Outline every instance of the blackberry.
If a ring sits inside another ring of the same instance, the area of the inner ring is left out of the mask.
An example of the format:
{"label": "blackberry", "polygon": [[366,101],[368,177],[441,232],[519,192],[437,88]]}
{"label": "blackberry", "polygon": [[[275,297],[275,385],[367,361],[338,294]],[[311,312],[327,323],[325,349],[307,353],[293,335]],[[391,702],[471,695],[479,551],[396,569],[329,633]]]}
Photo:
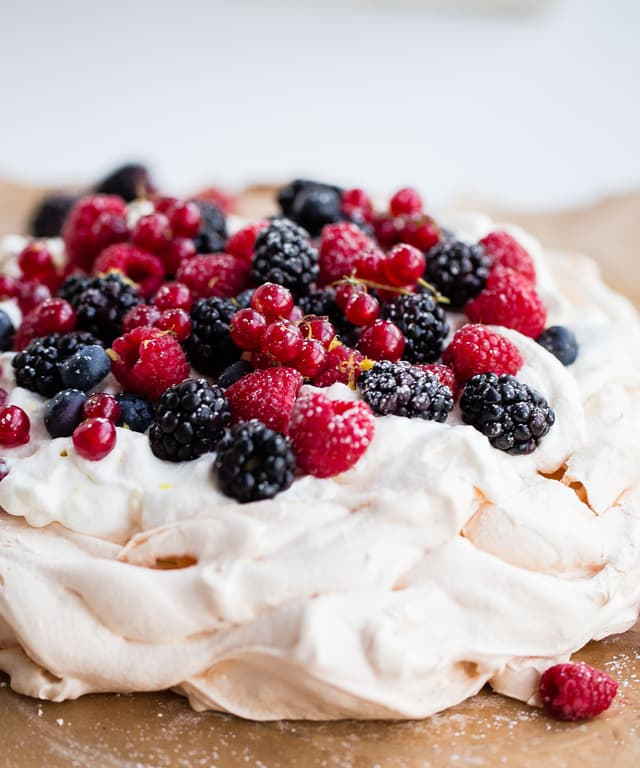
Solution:
{"label": "blackberry", "polygon": [[543,331],[536,339],[536,342],[552,354],[565,366],[569,366],[576,360],[578,353],[578,342],[573,332],[569,329],[563,326],[551,326]]}
{"label": "blackberry", "polygon": [[13,337],[15,332],[15,328],[8,314],[4,310],[0,309],[0,351],[7,351],[11,349],[13,341]]}
{"label": "blackberry", "polygon": [[223,212],[218,206],[211,202],[200,200],[193,200],[199,209],[202,217],[202,223],[199,231],[194,240],[197,253],[211,253],[224,251],[227,238],[226,220]]}
{"label": "blackberry", "polygon": [[259,421],[253,420],[235,425],[217,445],[213,471],[224,494],[237,500],[242,503],[271,498],[291,485],[296,471],[296,460],[290,440],[282,433],[272,430]]}
{"label": "blackberry", "polygon": [[377,415],[392,415],[445,422],[453,406],[453,397],[450,389],[439,381],[436,375],[406,361],[393,362],[385,360],[374,363],[373,367],[360,375],[357,383],[365,400]]}
{"label": "blackberry", "polygon": [[236,310],[244,309],[251,307],[251,299],[255,288],[248,288],[243,291],[235,296],[233,300],[236,306]]}
{"label": "blackberry", "polygon": [[58,291],[58,296],[67,300],[76,310],[78,328],[90,332],[106,344],[110,344],[122,331],[122,318],[132,308],[143,301],[131,283],[119,273],[111,272],[104,276],[89,278],[74,276],[67,278]]}
{"label": "blackberry", "polygon": [[491,259],[480,244],[471,245],[455,240],[443,240],[428,251],[426,258],[425,280],[432,284],[436,289],[450,300],[451,308],[462,308],[466,302],[479,294],[485,286],[491,265]]}
{"label": "blackberry", "polygon": [[232,316],[237,310],[237,306],[232,300],[215,297],[198,299],[191,309],[192,332],[182,344],[191,365],[200,372],[214,377],[232,363],[239,359],[241,352],[232,340],[229,331],[229,324]]}
{"label": "blackberry", "polygon": [[115,395],[117,401],[120,407],[120,417],[118,420],[118,425],[132,430],[137,432],[144,433],[150,426],[154,418],[154,413],[153,408],[150,402],[141,396],[127,391],[124,391]]}
{"label": "blackberry", "polygon": [[17,385],[23,387],[46,397],[51,397],[65,388],[61,378],[61,365],[82,348],[91,345],[101,343],[88,332],[76,331],[64,335],[54,334],[32,340],[24,350],[15,355],[12,361]]}
{"label": "blackberry", "polygon": [[285,219],[273,219],[269,225],[259,233],[255,243],[252,276],[254,283],[258,285],[267,282],[277,283],[289,289],[295,297],[305,294],[318,277],[318,251],[310,245],[308,233],[292,221]]}
{"label": "blackberry", "polygon": [[131,163],[118,167],[94,187],[96,193],[117,195],[129,202],[141,198],[145,198],[157,191],[151,179],[149,171],[143,164]]}
{"label": "blackberry", "polygon": [[466,384],[460,404],[464,421],[483,433],[489,440],[493,447],[513,455],[528,454],[535,450],[541,438],[547,434],[555,421],[555,414],[543,396],[536,391],[509,375],[498,376],[492,372],[473,376]]}
{"label": "blackberry", "polygon": [[321,317],[327,317],[334,327],[341,341],[348,346],[356,346],[359,338],[359,331],[357,327],[346,319],[343,312],[338,306],[335,300],[335,289],[330,288],[314,289],[298,299],[297,304],[305,315],[311,315]]}
{"label": "blackberry", "polygon": [[428,363],[436,361],[441,355],[444,345],[444,341],[448,334],[449,327],[444,310],[430,290],[426,290],[415,294],[399,294],[382,306],[381,316],[398,326],[404,335],[406,343],[403,358],[413,363]]}
{"label": "blackberry", "polygon": [[314,237],[318,236],[325,225],[344,219],[341,207],[342,190],[338,187],[314,181],[298,179],[281,189],[278,195],[278,203],[284,216],[300,225]]}
{"label": "blackberry", "polygon": [[213,451],[217,442],[223,435],[230,418],[229,404],[222,389],[218,386],[209,384],[206,379],[187,379],[168,388],[162,395],[156,408],[155,418],[149,432],[150,447],[155,456],[161,459],[175,462],[192,460],[208,452]]}
{"label": "blackberry", "polygon": [[55,192],[43,198],[32,212],[28,227],[30,233],[37,238],[51,238],[60,236],[64,222],[69,212],[79,198],[75,195],[59,192]]}

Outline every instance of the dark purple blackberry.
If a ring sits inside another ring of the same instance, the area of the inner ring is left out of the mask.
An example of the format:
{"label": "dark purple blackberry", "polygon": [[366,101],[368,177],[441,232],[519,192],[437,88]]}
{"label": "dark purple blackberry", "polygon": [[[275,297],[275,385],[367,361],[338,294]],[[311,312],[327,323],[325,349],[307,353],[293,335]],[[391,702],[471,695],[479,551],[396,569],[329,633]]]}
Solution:
{"label": "dark purple blackberry", "polygon": [[119,167],[98,183],[94,188],[96,193],[118,195],[128,202],[141,198],[147,198],[157,190],[151,179],[149,171],[143,164],[131,163]]}
{"label": "dark purple blackberry", "polygon": [[226,220],[223,211],[216,205],[210,201],[198,200],[193,200],[201,212],[202,222],[199,232],[194,239],[195,248],[198,253],[211,253],[224,251],[227,238]]}
{"label": "dark purple blackberry", "polygon": [[32,340],[24,350],[15,355],[12,361],[17,385],[23,387],[46,397],[51,397],[66,387],[61,381],[61,365],[82,348],[101,343],[89,333],[84,331],[75,331],[64,335],[54,334]]}
{"label": "dark purple blackberry", "polygon": [[514,377],[509,375],[498,376],[492,372],[473,376],[465,385],[460,404],[464,421],[477,429],[488,438],[493,447],[513,455],[528,454],[535,450],[539,442],[549,431],[555,420],[555,414],[543,396]]}
{"label": "dark purple blackberry", "polygon": [[204,379],[187,379],[168,388],[162,395],[156,408],[155,419],[149,431],[149,439],[151,450],[158,458],[169,461],[189,461],[214,450],[217,442],[223,435],[230,418],[229,404],[220,386],[210,384]]}
{"label": "dark purple blackberry", "polygon": [[239,294],[233,298],[237,310],[248,308],[250,308],[251,304],[251,299],[255,288],[248,288],[243,291]]}
{"label": "dark purple blackberry", "polygon": [[258,420],[238,423],[223,437],[216,447],[216,457],[212,468],[222,492],[242,503],[271,498],[292,485],[296,469],[296,461],[290,440],[282,433],[272,430]]}
{"label": "dark purple blackberry", "polygon": [[297,303],[305,315],[327,317],[334,327],[341,341],[348,346],[356,347],[359,337],[359,329],[345,318],[344,313],[338,306],[335,300],[335,289],[328,287],[319,289],[314,289],[298,299]]}
{"label": "dark purple blackberry", "polygon": [[308,233],[292,221],[280,218],[272,220],[270,224],[259,233],[255,244],[252,277],[256,286],[266,282],[278,283],[289,289],[296,298],[306,293],[318,277],[318,251],[310,245]]}
{"label": "dark purple blackberry", "polygon": [[60,236],[64,222],[69,212],[79,198],[75,195],[61,192],[55,192],[43,198],[32,212],[29,224],[29,232],[36,238],[51,238]]}
{"label": "dark purple blackberry", "polygon": [[434,374],[406,361],[393,362],[385,360],[374,363],[373,367],[360,375],[357,384],[362,393],[363,398],[377,415],[392,415],[445,422],[453,407],[453,397],[450,389],[441,383]]}
{"label": "dark purple blackberry", "polygon": [[192,331],[187,339],[182,343],[190,364],[201,373],[215,377],[228,366],[239,359],[241,352],[231,339],[229,332],[229,324],[232,316],[237,310],[237,306],[232,300],[215,297],[196,300],[191,310]]}
{"label": "dark purple blackberry", "polygon": [[491,265],[491,259],[480,244],[471,245],[455,240],[443,240],[427,252],[426,260],[425,280],[435,287],[438,291],[449,299],[451,308],[455,309],[462,308],[466,302],[479,294],[485,286]]}
{"label": "dark purple blackberry", "polygon": [[406,343],[403,358],[413,363],[428,363],[436,361],[441,355],[444,345],[444,341],[448,334],[449,328],[444,309],[437,301],[433,293],[429,289],[415,294],[399,294],[382,306],[382,319],[390,320],[400,328],[404,335]]}
{"label": "dark purple blackberry", "polygon": [[344,219],[341,207],[342,190],[338,187],[314,181],[297,179],[281,189],[278,195],[278,203],[284,216],[300,225],[314,237],[318,236],[325,225]]}
{"label": "dark purple blackberry", "polygon": [[142,301],[133,285],[118,273],[112,272],[102,277],[86,278],[75,276],[67,278],[58,291],[58,296],[67,300],[76,310],[78,328],[90,332],[107,344],[111,344],[114,339],[122,333],[122,319],[127,312]]}
{"label": "dark purple blackberry", "polygon": [[536,338],[536,342],[552,354],[565,366],[571,365],[577,358],[579,349],[577,340],[574,333],[569,329],[563,326],[551,326],[546,329]]}

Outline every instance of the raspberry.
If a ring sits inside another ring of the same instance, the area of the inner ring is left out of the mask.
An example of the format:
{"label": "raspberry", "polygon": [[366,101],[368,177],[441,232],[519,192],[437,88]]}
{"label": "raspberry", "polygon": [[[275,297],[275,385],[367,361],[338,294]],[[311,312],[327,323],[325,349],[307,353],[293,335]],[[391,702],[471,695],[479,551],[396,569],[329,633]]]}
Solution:
{"label": "raspberry", "polygon": [[[426,363],[435,361],[440,357],[449,328],[445,312],[430,290],[414,294],[398,294],[383,307],[382,316],[385,320],[393,322],[404,335],[405,343],[402,355],[405,359],[415,363]],[[382,355],[375,358],[388,357],[393,360],[393,355]]]}
{"label": "raspberry", "polygon": [[542,675],[540,681],[540,692],[545,710],[549,715],[560,720],[573,721],[595,717],[608,709],[616,695],[619,684],[604,672],[580,662],[557,664],[547,669]]}
{"label": "raspberry", "polygon": [[416,367],[433,374],[437,377],[441,384],[449,388],[455,400],[458,393],[458,387],[454,370],[446,364],[431,363],[429,364],[416,364]]}
{"label": "raspberry", "polygon": [[515,375],[523,365],[523,359],[518,349],[511,341],[481,325],[468,324],[456,332],[452,340],[443,353],[443,362],[453,368],[457,380],[461,385],[476,374],[493,372],[498,375],[506,374]]}
{"label": "raspberry", "polygon": [[308,392],[301,395],[296,403],[291,420],[291,436],[299,467],[305,472],[319,478],[331,477],[342,473],[354,466],[367,450],[373,438],[375,429],[374,417],[368,405],[361,401],[344,401],[332,400],[318,392]]}
{"label": "raspberry", "polygon": [[193,201],[199,210],[201,218],[201,225],[194,239],[195,248],[198,253],[210,254],[224,251],[227,237],[226,221],[223,211],[214,203],[207,200],[198,199]]}
{"label": "raspberry", "polygon": [[510,269],[521,274],[531,283],[535,283],[536,277],[535,267],[532,258],[526,250],[516,239],[506,232],[502,231],[496,231],[489,234],[479,242],[491,259],[492,263],[492,269],[499,267]]}
{"label": "raspberry", "polygon": [[147,299],[156,292],[162,284],[165,272],[162,261],[156,256],[127,243],[121,243],[110,246],[101,252],[94,263],[93,270],[93,275],[106,274],[112,271],[119,271],[127,278],[137,284],[139,294]]}
{"label": "raspberry", "polygon": [[289,432],[289,424],[295,401],[303,380],[302,374],[292,368],[286,367],[259,369],[245,376],[226,389],[233,423],[257,419],[269,427],[285,434]]}
{"label": "raspberry", "polygon": [[245,289],[249,283],[250,269],[247,264],[225,253],[215,253],[185,259],[178,267],[176,274],[176,280],[186,285],[191,291],[194,298],[220,297],[225,298],[233,297]]}
{"label": "raspberry", "polygon": [[342,222],[334,224],[329,224],[323,228],[319,246],[319,271],[318,284],[325,285],[337,281],[344,277],[351,276],[354,271],[356,257],[363,251],[377,250],[374,242],[353,223]]}
{"label": "raspberry", "polygon": [[72,306],[65,300],[58,298],[50,298],[40,303],[25,316],[14,338],[14,347],[16,351],[21,351],[35,338],[49,335],[53,333],[67,333],[75,329],[76,321],[76,314]]}
{"label": "raspberry", "polygon": [[66,218],[78,199],[78,196],[60,192],[56,192],[43,198],[32,212],[29,224],[29,233],[38,238],[51,238],[60,236]]}
{"label": "raspberry", "polygon": [[472,322],[499,325],[514,329],[535,339],[543,330],[546,323],[546,309],[539,295],[527,280],[516,273],[505,270],[504,274],[490,283],[483,291],[465,305],[464,312]]}
{"label": "raspberry", "polygon": [[324,226],[342,219],[341,200],[342,190],[337,187],[314,181],[297,179],[282,189],[278,195],[278,202],[284,216],[301,226],[313,236],[318,236]]}
{"label": "raspberry", "polygon": [[179,343],[174,336],[157,329],[140,327],[114,340],[111,355],[112,361],[112,372],[125,389],[153,400],[157,400],[167,388],[185,379],[189,374],[189,364]]}
{"label": "raspberry", "polygon": [[239,230],[227,240],[226,247],[226,252],[238,259],[251,265],[254,254],[255,241],[259,233],[268,226],[269,222],[266,220],[259,220]]}
{"label": "raspberry", "polygon": [[329,287],[313,290],[298,299],[298,304],[305,316],[314,316],[318,318],[326,317],[334,327],[342,342],[351,346],[357,344],[358,334],[356,327],[346,320],[342,311],[336,302],[336,289]]}
{"label": "raspberry", "polygon": [[215,297],[200,299],[195,302],[190,313],[192,325],[192,332],[183,344],[190,363],[200,372],[208,375],[215,376],[232,363],[238,360],[241,352],[231,339],[229,327],[231,319],[237,310],[235,303],[229,300]]}
{"label": "raspberry", "polygon": [[460,241],[453,240],[440,242],[428,252],[425,279],[450,300],[451,308],[461,308],[469,300],[477,295],[485,286],[491,263],[490,259],[481,245],[469,245]]}
{"label": "raspberry", "polygon": [[267,282],[277,283],[289,289],[295,297],[306,293],[310,286],[316,281],[318,274],[318,252],[310,245],[308,233],[293,222],[286,219],[274,219],[256,238],[252,275],[254,283],[258,285]]}
{"label": "raspberry", "polygon": [[312,380],[313,385],[319,387],[326,387],[338,382],[355,387],[355,383],[360,375],[365,357],[359,351],[342,344],[339,344],[328,351],[323,369]]}
{"label": "raspberry", "polygon": [[139,198],[147,198],[155,192],[155,186],[152,181],[148,170],[144,165],[136,163],[130,163],[117,168],[95,186],[95,191],[102,194],[117,195],[129,202]]}
{"label": "raspberry", "polygon": [[173,276],[184,261],[196,255],[196,249],[193,240],[185,238],[174,238],[166,243],[159,251],[158,255],[162,261],[167,276]]}
{"label": "raspberry", "polygon": [[368,194],[363,190],[359,188],[351,188],[343,191],[341,199],[342,214],[350,220],[370,222],[373,220],[374,212],[373,204]]}
{"label": "raspberry", "polygon": [[95,259],[102,250],[113,243],[127,241],[129,234],[126,222],[126,207],[122,198],[114,195],[93,195],[79,200],[70,212],[63,227],[63,237],[69,261],[86,272],[90,272]]}

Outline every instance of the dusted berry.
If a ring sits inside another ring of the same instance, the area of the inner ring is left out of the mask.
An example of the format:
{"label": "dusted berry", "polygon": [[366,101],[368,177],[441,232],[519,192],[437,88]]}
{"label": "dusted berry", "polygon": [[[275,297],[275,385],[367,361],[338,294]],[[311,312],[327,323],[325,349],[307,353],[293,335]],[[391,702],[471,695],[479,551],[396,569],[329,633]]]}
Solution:
{"label": "dusted berry", "polygon": [[333,477],[344,472],[353,467],[366,452],[373,438],[375,430],[375,421],[370,408],[366,403],[359,401],[342,401],[330,399],[322,393],[312,391],[302,394],[297,400],[291,420],[291,437],[299,467],[305,472],[319,478]]}
{"label": "dusted berry", "polygon": [[319,387],[327,387],[339,382],[350,386],[355,390],[355,384],[361,372],[365,358],[359,351],[342,344],[338,344],[327,352],[324,367],[312,378],[312,385]]}
{"label": "dusted berry", "polygon": [[363,190],[359,188],[351,188],[343,191],[341,201],[342,212],[344,216],[350,220],[371,222],[373,220],[374,212],[373,204],[368,194]]}
{"label": "dusted berry", "polygon": [[345,306],[345,316],[347,320],[357,326],[369,325],[376,320],[380,312],[380,305],[377,298],[368,293],[356,293],[350,297]]}
{"label": "dusted berry", "polygon": [[98,392],[90,395],[86,399],[82,408],[82,418],[94,418],[98,417],[105,418],[117,424],[121,416],[121,410],[120,405],[116,397],[107,393]]}
{"label": "dusted berry", "polygon": [[[444,310],[430,290],[414,294],[399,294],[383,306],[382,315],[384,319],[392,322],[398,327],[404,336],[405,342],[403,357],[413,363],[424,363],[433,362],[440,357],[449,331],[449,327]],[[387,359],[394,359],[390,355]]]}
{"label": "dusted berry", "polygon": [[405,347],[405,339],[399,327],[389,320],[376,320],[373,324],[367,327],[361,335],[358,346],[361,353],[374,360],[398,360],[403,354]]}
{"label": "dusted berry", "polygon": [[93,270],[94,275],[106,274],[112,271],[118,271],[131,281],[136,284],[140,295],[147,298],[154,294],[162,284],[165,272],[163,262],[156,256],[127,243],[121,243],[110,246],[101,252],[94,263]]}
{"label": "dusted berry", "polygon": [[160,252],[167,244],[171,239],[171,232],[168,219],[163,213],[155,212],[150,214],[140,217],[134,226],[131,235],[132,242],[137,247],[143,250],[154,253]]}
{"label": "dusted berry", "polygon": [[143,304],[139,304],[127,312],[122,321],[122,331],[125,333],[133,330],[134,328],[143,326],[148,327],[152,327],[160,319],[161,313],[159,309],[153,305]]}
{"label": "dusted berry", "polygon": [[233,363],[222,371],[218,377],[217,382],[218,385],[225,389],[229,387],[254,370],[253,365],[249,361],[241,359]]}
{"label": "dusted berry", "polygon": [[555,421],[555,414],[545,399],[535,390],[520,382],[512,376],[506,375],[498,376],[492,373],[474,375],[465,386],[460,404],[464,421],[477,429],[489,439],[493,447],[513,455],[528,454],[535,450],[540,441],[549,431]]}
{"label": "dusted berry", "polygon": [[112,451],[116,443],[116,427],[110,420],[103,418],[89,418],[80,423],[73,432],[72,439],[74,447],[79,456],[90,461],[97,461],[102,459]]}
{"label": "dusted berry", "polygon": [[8,314],[4,310],[0,309],[0,352],[9,351],[12,347],[15,330],[14,326]]}
{"label": "dusted berry", "polygon": [[193,379],[189,378],[171,387],[164,392],[156,408],[155,418],[149,432],[150,447],[155,456],[161,459],[171,461],[189,461],[214,450],[216,443],[223,435],[230,418],[229,404],[220,386],[210,384],[204,379]]}
{"label": "dusted berry", "polygon": [[137,432],[144,433],[152,423],[154,416],[153,408],[150,402],[145,398],[131,392],[124,391],[120,393],[116,394],[115,398],[120,408],[120,416],[117,422],[118,426],[130,429]]}
{"label": "dusted berry", "polygon": [[83,347],[60,364],[60,378],[64,388],[87,391],[95,387],[110,372],[111,366],[110,359],[103,347],[96,345],[89,345]]}
{"label": "dusted berry", "polygon": [[233,315],[230,322],[229,329],[231,337],[236,345],[242,349],[247,350],[256,350],[260,348],[262,340],[267,324],[264,316],[254,309],[241,309]]}
{"label": "dusted berry", "polygon": [[439,379],[440,383],[449,388],[455,400],[458,393],[458,385],[456,379],[454,370],[447,365],[436,363],[431,363],[429,364],[416,364],[416,367],[420,368],[435,375]]}
{"label": "dusted berry", "polygon": [[61,192],[57,192],[45,196],[38,204],[32,213],[28,228],[29,232],[37,238],[52,238],[60,236],[66,218],[78,199],[76,195]]}
{"label": "dusted berry", "polygon": [[189,373],[189,365],[179,342],[171,335],[154,328],[140,327],[114,340],[112,352],[110,352],[112,373],[125,389],[148,398],[153,401],[158,399],[166,389],[187,377]]}
{"label": "dusted berry", "polygon": [[194,238],[199,232],[203,223],[203,217],[199,206],[193,202],[184,202],[180,201],[170,208],[167,214],[173,235],[177,237]]}
{"label": "dusted berry", "polygon": [[181,309],[169,309],[163,311],[155,322],[154,327],[173,334],[178,341],[183,341],[187,339],[191,332],[192,326],[191,319],[188,313]]}
{"label": "dusted berry", "polygon": [[248,225],[239,230],[228,239],[225,247],[225,251],[236,258],[249,264],[253,261],[255,242],[258,234],[269,225],[269,221],[265,220],[259,220]]}
{"label": "dusted berry", "polygon": [[574,333],[569,329],[563,326],[551,326],[546,329],[536,338],[536,342],[552,354],[565,366],[571,365],[576,359],[578,355],[578,343]]}
{"label": "dusted berry", "polygon": [[45,427],[52,438],[65,437],[70,437],[75,429],[85,417],[83,410],[87,397],[85,393],[77,389],[65,389],[55,394],[46,406],[44,416]]}
{"label": "dusted berry", "polygon": [[217,445],[216,456],[212,469],[222,492],[226,495],[242,503],[272,498],[292,484],[296,469],[296,462],[290,440],[281,433],[273,430],[256,419],[233,427]]}
{"label": "dusted berry", "polygon": [[328,319],[329,318],[321,317],[306,316],[306,319],[302,321],[299,327],[304,338],[317,340],[327,349],[336,336],[336,329]]}
{"label": "dusted berry", "polygon": [[355,271],[356,258],[364,251],[377,251],[376,245],[373,240],[360,230],[355,224],[347,222],[334,223],[323,227],[319,247],[319,268],[318,283],[323,286],[352,275]]}
{"label": "dusted berry", "polygon": [[595,717],[609,708],[618,691],[618,683],[605,672],[589,666],[583,662],[558,664],[547,669],[540,678],[540,693],[545,711],[554,718],[566,721],[576,721]]}
{"label": "dusted berry", "polygon": [[421,197],[415,188],[407,187],[399,190],[392,196],[389,206],[389,210],[392,216],[399,216],[421,212],[423,207],[423,202]]}
{"label": "dusted berry", "polygon": [[443,241],[431,249],[427,255],[427,264],[424,278],[441,293],[449,299],[452,308],[461,308],[466,302],[479,294],[485,286],[491,264],[491,260],[480,245],[469,245],[460,241]]}
{"label": "dusted berry", "polygon": [[396,220],[399,234],[399,239],[395,242],[403,242],[413,246],[424,252],[428,251],[432,248],[440,241],[441,237],[440,229],[432,218],[422,213],[416,213],[400,217]]}
{"label": "dusted berry", "polygon": [[253,371],[230,386],[225,392],[229,401],[233,423],[254,419],[258,419],[268,426],[281,432],[288,433],[289,422],[295,401],[303,381],[303,375],[291,367],[278,367]]}
{"label": "dusted berry", "polygon": [[168,242],[158,253],[164,267],[167,276],[174,276],[182,263],[194,257],[197,252],[193,240],[185,238],[174,238]]}
{"label": "dusted berry", "polygon": [[141,198],[147,198],[155,192],[155,186],[152,181],[148,170],[144,165],[137,163],[130,163],[118,167],[96,185],[95,191],[99,193],[119,196],[128,202]]}
{"label": "dusted berry", "polygon": [[316,281],[318,274],[318,252],[310,245],[308,233],[288,219],[274,219],[267,228],[261,231],[256,240],[252,274],[253,282],[258,285],[267,282],[277,283],[287,288],[296,296],[306,293],[311,284]]}
{"label": "dusted berry", "polygon": [[222,210],[219,206],[212,202],[199,199],[194,201],[200,212],[201,218],[201,226],[194,239],[195,248],[198,253],[209,254],[224,251],[227,237],[227,232],[225,216]]}
{"label": "dusted berry", "polygon": [[0,446],[6,448],[15,448],[28,442],[30,438],[30,421],[26,412],[20,407],[13,405],[7,405],[0,408]]}
{"label": "dusted berry", "polygon": [[272,357],[277,361],[281,363],[286,363],[292,361],[300,353],[303,339],[299,328],[294,324],[285,320],[276,321],[267,326],[263,334],[261,342],[261,350]]}
{"label": "dusted berry", "polygon": [[164,284],[158,291],[152,299],[153,305],[162,311],[168,309],[182,309],[189,312],[193,303],[193,297],[188,287],[182,283],[176,282]]}
{"label": "dusted berry", "polygon": [[63,237],[67,254],[70,262],[89,273],[95,259],[102,250],[113,243],[127,241],[129,234],[126,222],[126,207],[122,198],[114,195],[93,195],[79,200],[68,215],[63,228]]}
{"label": "dusted berry", "polygon": [[296,358],[292,361],[292,366],[302,374],[306,378],[311,378],[323,370],[326,364],[327,352],[322,343],[314,339],[303,339],[301,346],[300,351]]}
{"label": "dusted berry", "polygon": [[412,246],[404,244],[398,244],[390,250],[382,262],[382,268],[387,281],[391,286],[403,286],[415,284],[422,276],[425,270],[426,263],[424,255],[420,250]]}
{"label": "dusted berry", "polygon": [[225,253],[215,253],[188,258],[181,263],[176,272],[176,279],[187,286],[190,290],[194,298],[207,298],[213,296],[227,298],[235,296],[248,286],[250,275],[250,269],[246,264]]}
{"label": "dusted berry", "polygon": [[334,336],[336,332],[343,342],[352,346],[356,344],[358,339],[358,329],[344,317],[344,313],[336,301],[336,292],[334,288],[327,287],[323,289],[313,290],[298,299],[298,305],[306,317],[314,317],[319,318],[326,317],[334,328]]}
{"label": "dusted berry", "polygon": [[523,365],[523,359],[517,347],[511,341],[481,325],[467,324],[456,332],[452,340],[443,353],[443,362],[454,369],[457,381],[462,384],[476,374],[493,372],[498,375],[507,374],[515,375]]}
{"label": "dusted berry", "polygon": [[392,362],[385,360],[378,362],[370,369],[363,372],[358,380],[358,387],[362,393],[364,401],[369,404],[374,413],[381,415],[392,415],[445,422],[453,406],[453,398],[451,388],[442,384],[436,375],[417,365],[412,365],[406,361]]}
{"label": "dusted berry", "polygon": [[294,306],[293,298],[291,292],[286,288],[275,283],[271,283],[267,282],[257,287],[253,292],[251,298],[251,307],[255,310],[263,315],[269,320],[288,317]]}
{"label": "dusted berry", "polygon": [[335,286],[335,301],[338,308],[344,312],[348,303],[353,297],[366,291],[365,285],[350,280],[346,280]]}
{"label": "dusted berry", "polygon": [[75,329],[76,323],[76,314],[72,306],[65,300],[58,298],[49,298],[40,303],[24,316],[21,324],[15,336],[14,343],[14,348],[18,351],[22,350],[35,338],[56,333],[67,333]]}
{"label": "dusted berry", "polygon": [[190,336],[184,341],[184,347],[191,365],[201,373],[215,376],[240,357],[240,351],[231,338],[229,327],[231,320],[237,309],[236,305],[230,300],[213,297],[206,299],[200,299],[195,302],[191,310],[192,330]]}
{"label": "dusted berry", "polygon": [[523,246],[511,235],[503,231],[496,231],[491,233],[478,242],[485,250],[491,260],[491,269],[499,268],[507,268],[519,273],[531,283],[535,283],[536,277],[535,267],[532,258]]}
{"label": "dusted berry", "polygon": [[324,226],[342,219],[341,188],[314,181],[298,179],[281,189],[278,195],[278,202],[284,216],[302,227],[314,237],[318,235]]}

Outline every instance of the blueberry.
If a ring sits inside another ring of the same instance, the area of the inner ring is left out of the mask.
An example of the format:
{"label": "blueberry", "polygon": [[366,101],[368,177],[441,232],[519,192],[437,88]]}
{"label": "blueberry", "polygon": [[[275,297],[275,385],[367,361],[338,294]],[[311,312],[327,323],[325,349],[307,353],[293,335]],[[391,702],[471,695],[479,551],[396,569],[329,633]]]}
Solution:
{"label": "blueberry", "polygon": [[60,376],[63,385],[68,388],[74,388],[86,391],[96,386],[110,371],[111,363],[106,351],[100,345],[89,345],[83,347],[65,361],[60,368]]}
{"label": "blueberry", "polygon": [[253,367],[247,360],[239,360],[226,368],[221,372],[216,383],[223,388],[227,388],[240,379],[253,371]]}
{"label": "blueberry", "polygon": [[77,389],[66,389],[57,393],[47,404],[44,417],[45,426],[52,438],[71,436],[74,430],[83,419],[82,410],[87,397],[84,392]]}
{"label": "blueberry", "polygon": [[129,392],[123,392],[116,395],[116,399],[120,406],[120,418],[118,422],[118,426],[125,426],[134,431],[143,433],[148,429],[154,418],[154,413],[152,405],[144,398]]}
{"label": "blueberry", "polygon": [[11,349],[15,329],[13,324],[7,313],[4,310],[0,309],[0,351],[6,351]]}
{"label": "blueberry", "polygon": [[578,344],[575,336],[573,332],[564,326],[551,326],[543,331],[536,339],[536,342],[552,354],[565,366],[569,366],[576,360],[578,353]]}

